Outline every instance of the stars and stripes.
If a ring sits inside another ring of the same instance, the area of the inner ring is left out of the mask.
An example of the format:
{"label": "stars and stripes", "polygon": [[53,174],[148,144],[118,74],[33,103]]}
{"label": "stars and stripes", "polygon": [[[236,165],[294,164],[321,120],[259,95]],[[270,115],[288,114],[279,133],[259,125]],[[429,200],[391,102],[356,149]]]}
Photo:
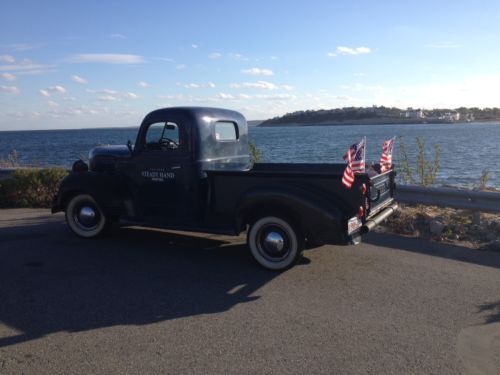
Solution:
{"label": "stars and stripes", "polygon": [[380,165],[381,173],[383,173],[391,169],[392,165],[392,155],[395,141],[395,137],[392,138],[392,139],[384,141],[383,145],[383,149],[380,161]]}
{"label": "stars and stripes", "polygon": [[342,178],[342,183],[346,188],[350,189],[355,179],[355,174],[364,173],[365,171],[365,160],[366,140],[366,136],[358,142],[350,146],[343,158],[346,161],[347,165]]}

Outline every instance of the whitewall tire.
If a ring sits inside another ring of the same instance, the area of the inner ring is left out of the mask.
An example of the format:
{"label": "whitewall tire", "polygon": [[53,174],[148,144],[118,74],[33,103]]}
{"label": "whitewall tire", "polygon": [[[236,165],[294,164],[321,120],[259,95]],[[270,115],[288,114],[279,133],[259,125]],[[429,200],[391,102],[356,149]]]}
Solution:
{"label": "whitewall tire", "polygon": [[80,194],[72,197],[66,208],[66,221],[69,228],[78,236],[86,238],[91,238],[101,235],[106,228],[107,224],[107,220],[102,210],[92,196],[87,194]]}
{"label": "whitewall tire", "polygon": [[300,257],[304,246],[304,240],[298,230],[287,220],[273,216],[266,216],[259,219],[252,224],[247,235],[247,243],[251,253],[258,263],[264,267],[271,270],[284,270],[294,265]]}

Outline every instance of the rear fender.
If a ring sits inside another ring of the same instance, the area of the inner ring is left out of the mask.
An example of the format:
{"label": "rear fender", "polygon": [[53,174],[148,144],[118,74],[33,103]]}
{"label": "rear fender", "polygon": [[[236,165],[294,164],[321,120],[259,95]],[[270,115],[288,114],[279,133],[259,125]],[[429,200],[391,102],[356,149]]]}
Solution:
{"label": "rear fender", "polygon": [[344,215],[342,211],[334,202],[334,200],[329,200],[313,195],[306,191],[301,189],[290,187],[285,188],[281,187],[269,188],[269,187],[250,190],[243,195],[236,209],[236,226],[239,232],[245,229],[246,225],[251,223],[259,217],[269,214],[288,217],[297,225],[298,225],[306,237],[317,242],[344,242]]}

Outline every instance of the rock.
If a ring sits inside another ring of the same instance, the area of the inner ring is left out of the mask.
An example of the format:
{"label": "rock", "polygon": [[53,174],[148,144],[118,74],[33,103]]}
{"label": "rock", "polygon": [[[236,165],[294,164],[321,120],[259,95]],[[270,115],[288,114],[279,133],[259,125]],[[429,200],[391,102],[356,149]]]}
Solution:
{"label": "rock", "polygon": [[498,236],[496,233],[489,232],[485,234],[485,238],[489,241],[490,241],[494,242],[493,241],[497,240]]}
{"label": "rock", "polygon": [[445,225],[441,222],[435,219],[434,219],[429,222],[429,229],[431,233],[437,235],[441,235],[445,227]]}
{"label": "rock", "polygon": [[500,222],[496,221],[491,221],[489,225],[489,229],[495,231],[500,231]]}
{"label": "rock", "polygon": [[482,246],[481,250],[485,250],[489,251],[500,252],[500,240],[497,239],[497,240],[492,241],[489,243],[483,246]]}

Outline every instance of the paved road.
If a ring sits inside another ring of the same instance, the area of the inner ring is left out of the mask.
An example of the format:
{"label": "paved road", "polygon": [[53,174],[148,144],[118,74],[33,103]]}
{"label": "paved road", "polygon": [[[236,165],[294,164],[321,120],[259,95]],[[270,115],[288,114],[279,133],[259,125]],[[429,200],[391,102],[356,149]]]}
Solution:
{"label": "paved road", "polygon": [[355,247],[326,246],[306,252],[301,264],[282,274],[265,271],[255,264],[246,250],[243,238],[183,234],[133,228],[116,229],[111,235],[100,240],[81,240],[68,233],[61,215],[51,216],[40,210],[0,210],[0,374],[44,374],[247,373],[438,374],[473,373],[500,374],[500,254],[481,252],[418,240],[371,235],[365,244]]}

